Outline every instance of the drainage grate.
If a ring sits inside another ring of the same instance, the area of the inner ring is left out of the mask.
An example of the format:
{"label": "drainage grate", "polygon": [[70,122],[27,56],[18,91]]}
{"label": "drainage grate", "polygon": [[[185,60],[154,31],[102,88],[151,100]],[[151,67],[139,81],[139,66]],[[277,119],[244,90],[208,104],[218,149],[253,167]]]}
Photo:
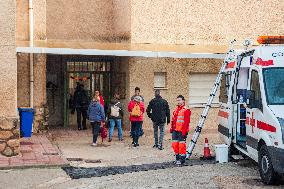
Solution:
{"label": "drainage grate", "polygon": [[[63,167],[62,169],[73,179],[88,178],[95,177],[99,177],[111,175],[122,174],[136,172],[153,170],[166,169],[170,168],[177,167],[173,162],[165,162],[163,163],[144,164],[140,165],[121,166],[105,167],[88,168],[78,167]],[[194,159],[187,161],[185,165],[182,166],[190,166],[208,164],[214,164],[216,160],[208,160],[204,161],[196,159],[197,160]]]}
{"label": "drainage grate", "polygon": [[89,159],[85,160],[85,163],[101,163],[101,160],[92,160]]}
{"label": "drainage grate", "polygon": [[81,158],[65,158],[69,161],[83,161],[83,159]]}
{"label": "drainage grate", "polygon": [[21,143],[20,141],[20,145],[33,145],[35,143],[22,141]]}
{"label": "drainage grate", "polygon": [[44,155],[59,155],[59,153],[41,153]]}

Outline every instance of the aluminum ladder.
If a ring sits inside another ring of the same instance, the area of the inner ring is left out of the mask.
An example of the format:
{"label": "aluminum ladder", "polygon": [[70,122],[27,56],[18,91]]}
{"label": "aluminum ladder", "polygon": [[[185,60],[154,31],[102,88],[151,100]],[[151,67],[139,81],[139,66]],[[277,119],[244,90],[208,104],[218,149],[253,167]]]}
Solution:
{"label": "aluminum ladder", "polygon": [[227,65],[232,59],[233,58],[232,56],[234,52],[233,47],[233,46],[236,41],[235,38],[234,40],[230,42],[230,46],[229,50],[226,54],[224,61],[222,65],[215,81],[214,85],[212,89],[206,105],[205,106],[202,113],[197,126],[195,130],[195,132],[193,136],[189,146],[187,149],[187,153],[186,157],[187,159],[191,157],[192,153],[193,150],[196,144],[202,129],[204,125],[206,119],[208,115],[209,110],[211,107],[211,105],[218,89],[225,69]]}

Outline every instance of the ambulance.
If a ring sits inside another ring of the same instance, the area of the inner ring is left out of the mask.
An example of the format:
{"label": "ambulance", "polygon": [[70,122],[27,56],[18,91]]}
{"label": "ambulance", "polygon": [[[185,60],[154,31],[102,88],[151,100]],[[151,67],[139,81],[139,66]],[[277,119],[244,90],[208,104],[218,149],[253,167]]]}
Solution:
{"label": "ambulance", "polygon": [[225,72],[220,85],[220,108],[218,114],[218,130],[222,139],[229,147],[230,154],[238,153],[249,157],[258,163],[259,171],[262,181],[266,184],[274,184],[280,180],[284,173],[284,36],[260,36],[257,41],[260,45],[248,49],[240,50],[234,50],[233,55],[226,65]]}

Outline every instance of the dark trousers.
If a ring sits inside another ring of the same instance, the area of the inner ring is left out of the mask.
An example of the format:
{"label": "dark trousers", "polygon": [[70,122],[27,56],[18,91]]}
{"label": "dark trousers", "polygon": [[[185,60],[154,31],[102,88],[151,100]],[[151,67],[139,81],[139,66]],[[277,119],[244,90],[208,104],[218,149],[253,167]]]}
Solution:
{"label": "dark trousers", "polygon": [[[157,144],[161,145],[163,144],[164,130],[165,123],[159,123],[153,122],[154,133],[155,145],[159,145]],[[159,134],[158,135],[158,130],[160,130],[160,137],[158,136]]]}
{"label": "dark trousers", "polygon": [[101,122],[91,122],[92,127],[93,131],[93,143],[96,143],[97,141],[98,136],[100,131]]}
{"label": "dark trousers", "polygon": [[[87,109],[85,108],[76,108],[77,116],[77,121],[78,129],[86,129],[86,125],[87,113]],[[84,119],[81,119],[81,115],[82,117]]]}
{"label": "dark trousers", "polygon": [[135,144],[139,144],[138,143],[139,138],[141,135],[142,121],[135,121],[131,122],[131,135],[133,139],[133,143]]}

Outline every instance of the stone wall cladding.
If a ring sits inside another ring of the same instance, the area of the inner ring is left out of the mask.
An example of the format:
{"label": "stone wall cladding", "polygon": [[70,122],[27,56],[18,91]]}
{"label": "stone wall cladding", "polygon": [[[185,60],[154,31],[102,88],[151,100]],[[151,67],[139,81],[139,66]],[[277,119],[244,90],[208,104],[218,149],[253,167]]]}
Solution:
{"label": "stone wall cladding", "polygon": [[5,156],[14,156],[19,154],[20,136],[18,124],[18,119],[10,118],[6,118],[0,117],[0,153]]}
{"label": "stone wall cladding", "polygon": [[[141,88],[141,93],[145,99],[145,105],[147,106],[149,102],[154,96],[154,72],[167,72],[167,89],[161,90],[161,94],[169,103],[172,112],[176,105],[176,97],[180,94],[184,95],[187,100],[189,97],[189,93],[188,89],[189,85],[189,75],[195,73],[215,73],[217,74],[222,63],[222,60],[210,59],[184,59],[162,58],[129,58],[129,96],[133,95],[135,87],[137,86]],[[210,113],[209,117],[207,121],[206,128],[215,127],[217,126],[215,119],[217,114],[216,113],[217,109],[215,110],[213,109]],[[192,116],[192,122],[195,127],[199,118],[202,108],[192,108],[193,111]],[[145,123],[144,125],[148,127],[152,125],[150,120],[145,113]]]}
{"label": "stone wall cladding", "polygon": [[133,43],[178,44],[226,44],[234,38],[241,43],[248,38],[255,40],[258,35],[283,35],[284,5],[283,0],[251,0],[247,1],[241,0],[200,0],[196,1],[182,0],[143,0],[133,0],[131,3],[131,39]]}

